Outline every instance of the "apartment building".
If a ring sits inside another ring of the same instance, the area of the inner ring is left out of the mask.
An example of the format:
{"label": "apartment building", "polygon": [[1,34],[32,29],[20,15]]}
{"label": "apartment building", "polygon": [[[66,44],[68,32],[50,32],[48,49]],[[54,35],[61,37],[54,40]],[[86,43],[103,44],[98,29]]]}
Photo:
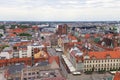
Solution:
{"label": "apartment building", "polygon": [[118,51],[98,51],[100,52],[90,51],[84,52],[79,48],[76,46],[77,47],[73,47],[69,50],[69,54],[68,52],[67,57],[75,68],[77,72],[78,71],[84,71],[82,72],[89,71],[102,71],[102,70],[106,71],[115,70],[119,70],[120,68],[120,53],[119,49]]}
{"label": "apartment building", "polygon": [[120,69],[120,51],[105,51],[103,52],[90,52],[84,56],[84,62],[83,60],[84,66],[84,71],[95,71],[106,70],[104,71],[116,70]]}
{"label": "apartment building", "polygon": [[41,50],[43,47],[44,49],[44,45],[38,45],[34,43],[34,45],[31,45],[27,46],[27,57],[30,57],[35,56],[31,54],[34,53],[32,54],[37,53],[38,53],[40,49]]}

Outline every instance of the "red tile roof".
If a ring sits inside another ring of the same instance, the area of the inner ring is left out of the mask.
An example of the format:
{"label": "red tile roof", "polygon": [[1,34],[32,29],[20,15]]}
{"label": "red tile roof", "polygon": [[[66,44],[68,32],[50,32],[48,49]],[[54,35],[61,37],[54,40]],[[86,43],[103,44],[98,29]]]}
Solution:
{"label": "red tile roof", "polygon": [[113,36],[113,34],[109,34],[111,33],[104,35],[108,38],[112,38]]}
{"label": "red tile roof", "polygon": [[17,34],[25,32],[27,29],[16,28],[14,29],[9,29],[9,31],[7,32],[12,33],[17,33]]}
{"label": "red tile roof", "polygon": [[75,45],[79,45],[83,43],[81,42],[71,42],[67,43],[64,43],[65,50],[69,49]]}
{"label": "red tile roof", "polygon": [[38,28],[38,26],[32,26],[32,29],[37,30]]}
{"label": "red tile roof", "polygon": [[113,80],[120,80],[120,72],[116,72],[116,73]]}
{"label": "red tile roof", "polygon": [[85,38],[89,38],[90,36],[90,34],[85,34]]}
{"label": "red tile roof", "polygon": [[32,42],[29,41],[27,42],[22,42],[16,43],[13,45],[17,47],[22,46],[26,46]]}
{"label": "red tile roof", "polygon": [[73,56],[75,56],[76,52],[75,54],[75,51],[71,51],[70,55],[71,54]]}
{"label": "red tile roof", "polygon": [[89,58],[95,57],[97,59],[106,59],[108,55],[109,56],[111,57],[109,58],[120,58],[120,51],[106,51],[102,52],[90,52],[87,54],[91,57]]}
{"label": "red tile roof", "polygon": [[78,39],[74,36],[70,35],[68,35],[68,38],[71,40],[76,40]]}
{"label": "red tile roof", "polygon": [[120,51],[120,47],[115,47],[114,50],[116,51]]}
{"label": "red tile roof", "polygon": [[50,43],[48,42],[44,42],[43,45],[46,46],[50,46]]}
{"label": "red tile roof", "polygon": [[70,53],[74,58],[75,56],[76,62],[82,61],[83,60],[83,56],[81,55],[82,56],[76,55],[76,53],[77,52],[73,51]]}
{"label": "red tile roof", "polygon": [[17,47],[21,46],[21,43],[16,43],[13,45]]}
{"label": "red tile roof", "polygon": [[9,37],[16,37],[16,34],[11,33],[10,32]]}

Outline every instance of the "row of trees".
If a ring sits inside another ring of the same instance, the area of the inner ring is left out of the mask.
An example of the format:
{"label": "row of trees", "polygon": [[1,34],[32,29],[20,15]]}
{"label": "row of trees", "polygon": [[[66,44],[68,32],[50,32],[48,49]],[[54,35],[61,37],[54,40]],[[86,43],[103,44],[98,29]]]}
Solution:
{"label": "row of trees", "polygon": [[0,51],[1,51],[5,48],[10,46],[8,45],[3,45],[1,46],[0,47]]}
{"label": "row of trees", "polygon": [[24,36],[31,37],[32,35],[28,33],[21,33],[17,35],[20,36]]}
{"label": "row of trees", "polygon": [[[28,33],[21,33],[17,35],[20,36],[24,36],[31,37],[32,35]],[[0,34],[0,39],[3,35],[4,34]],[[15,32],[14,34],[16,34]]]}
{"label": "row of trees", "polygon": [[3,35],[4,34],[0,34],[0,39]]}
{"label": "row of trees", "polygon": [[[97,72],[101,74],[105,73],[105,72],[109,70],[104,69],[100,70],[99,68]],[[94,71],[94,69],[90,70],[85,71],[86,74],[92,74]],[[113,68],[112,70],[112,68],[108,71],[119,71],[120,69],[119,67],[119,69]]]}

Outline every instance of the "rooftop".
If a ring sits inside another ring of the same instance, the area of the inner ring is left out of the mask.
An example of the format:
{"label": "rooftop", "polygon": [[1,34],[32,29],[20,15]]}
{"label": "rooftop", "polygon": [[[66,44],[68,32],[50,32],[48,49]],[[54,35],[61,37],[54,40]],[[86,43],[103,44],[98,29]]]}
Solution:
{"label": "rooftop", "polygon": [[106,59],[108,57],[116,59],[114,58],[120,58],[120,51],[104,51],[102,52],[89,52],[88,54],[90,57],[91,58],[95,57],[93,58],[97,59]]}
{"label": "rooftop", "polygon": [[120,72],[116,72],[115,76],[114,76],[113,80],[120,80]]}

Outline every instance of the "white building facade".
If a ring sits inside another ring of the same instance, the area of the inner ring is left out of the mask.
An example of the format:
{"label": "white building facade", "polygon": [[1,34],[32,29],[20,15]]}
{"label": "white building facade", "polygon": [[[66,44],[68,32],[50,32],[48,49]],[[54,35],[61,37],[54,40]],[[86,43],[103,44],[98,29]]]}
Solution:
{"label": "white building facade", "polygon": [[84,57],[84,63],[83,61],[84,65],[84,71],[99,71],[103,70],[107,71],[114,70],[119,70],[120,68],[120,51],[107,51],[105,52],[92,52],[85,56]]}

